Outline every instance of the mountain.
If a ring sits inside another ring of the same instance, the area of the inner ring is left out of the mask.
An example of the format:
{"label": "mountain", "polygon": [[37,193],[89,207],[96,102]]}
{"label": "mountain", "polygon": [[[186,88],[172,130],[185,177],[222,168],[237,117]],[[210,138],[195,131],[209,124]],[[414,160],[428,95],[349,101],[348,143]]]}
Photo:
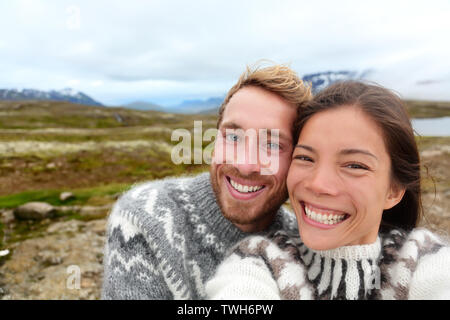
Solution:
{"label": "mountain", "polygon": [[24,89],[20,90],[14,89],[0,89],[0,100],[18,101],[21,100],[42,100],[59,101],[63,101],[86,105],[97,106],[102,106],[101,103],[96,101],[87,95],[81,92],[76,91],[70,88],[66,88],[58,91],[54,90],[48,91],[44,91],[32,89]]}
{"label": "mountain", "polygon": [[174,106],[169,107],[165,110],[170,110],[171,112],[178,113],[210,113],[214,110],[218,109],[224,100],[225,96],[221,97],[214,97],[204,100],[184,100],[181,104]]}
{"label": "mountain", "polygon": [[[370,71],[367,70],[363,72],[349,71],[327,71],[304,75],[301,79],[305,82],[311,83],[313,93],[315,94],[333,83],[339,81],[364,79]],[[169,107],[164,110],[176,113],[186,113],[209,114],[217,114],[219,108],[223,101],[225,96],[221,97],[214,97],[204,100],[186,100],[176,106]]]}
{"label": "mountain", "polygon": [[165,108],[159,105],[153,103],[142,101],[137,101],[124,105],[124,107],[129,109],[146,111],[150,110],[157,111],[167,111],[167,108]]}
{"label": "mountain", "polygon": [[371,70],[367,70],[363,72],[349,71],[329,71],[310,74],[305,75],[302,77],[302,81],[311,83],[312,89],[313,94],[315,94],[332,84],[339,81],[352,80],[358,80],[366,78],[366,77]]}

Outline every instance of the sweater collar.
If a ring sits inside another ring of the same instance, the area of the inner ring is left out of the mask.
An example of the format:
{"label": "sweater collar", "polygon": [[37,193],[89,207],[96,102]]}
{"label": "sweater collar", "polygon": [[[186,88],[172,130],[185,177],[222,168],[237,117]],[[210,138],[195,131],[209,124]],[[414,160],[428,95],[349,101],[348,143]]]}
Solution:
{"label": "sweater collar", "polygon": [[381,241],[378,235],[375,242],[370,244],[345,246],[327,250],[310,250],[324,258],[340,259],[351,260],[376,260],[380,256],[381,248]]}

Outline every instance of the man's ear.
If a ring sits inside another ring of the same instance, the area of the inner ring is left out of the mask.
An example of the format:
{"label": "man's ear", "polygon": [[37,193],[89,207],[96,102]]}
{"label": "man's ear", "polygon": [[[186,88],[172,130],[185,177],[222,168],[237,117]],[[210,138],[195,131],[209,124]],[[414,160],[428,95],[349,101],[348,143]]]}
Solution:
{"label": "man's ear", "polygon": [[384,210],[386,210],[390,209],[399,203],[402,199],[405,193],[406,189],[405,187],[401,186],[396,183],[392,183],[389,193],[387,195],[385,202]]}

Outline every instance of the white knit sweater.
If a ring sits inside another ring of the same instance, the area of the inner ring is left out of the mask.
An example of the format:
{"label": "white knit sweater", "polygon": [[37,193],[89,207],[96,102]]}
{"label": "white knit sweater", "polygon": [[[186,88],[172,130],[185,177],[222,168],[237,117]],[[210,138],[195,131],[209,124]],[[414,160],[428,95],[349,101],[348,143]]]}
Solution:
{"label": "white knit sweater", "polygon": [[299,237],[292,237],[281,231],[270,237],[254,236],[245,239],[236,246],[206,285],[206,293],[210,299],[326,299],[450,299],[450,248],[448,244],[431,232],[424,229],[416,229],[408,233],[397,229],[385,234],[380,234],[373,244],[342,247],[333,250],[319,251],[311,250],[304,245]]}

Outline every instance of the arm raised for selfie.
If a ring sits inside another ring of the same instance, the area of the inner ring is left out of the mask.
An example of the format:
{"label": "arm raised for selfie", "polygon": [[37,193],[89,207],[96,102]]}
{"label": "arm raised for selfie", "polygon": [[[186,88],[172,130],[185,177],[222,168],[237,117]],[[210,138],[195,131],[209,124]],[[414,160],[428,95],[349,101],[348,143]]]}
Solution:
{"label": "arm raised for selfie", "polygon": [[426,255],[420,259],[411,281],[409,296],[409,299],[414,300],[450,300],[450,247],[444,246],[434,253]]}
{"label": "arm raised for selfie", "polygon": [[231,254],[219,267],[215,275],[206,283],[206,292],[209,299],[216,300],[281,300],[277,284],[267,266],[266,266],[262,257],[241,257],[237,254]]}

